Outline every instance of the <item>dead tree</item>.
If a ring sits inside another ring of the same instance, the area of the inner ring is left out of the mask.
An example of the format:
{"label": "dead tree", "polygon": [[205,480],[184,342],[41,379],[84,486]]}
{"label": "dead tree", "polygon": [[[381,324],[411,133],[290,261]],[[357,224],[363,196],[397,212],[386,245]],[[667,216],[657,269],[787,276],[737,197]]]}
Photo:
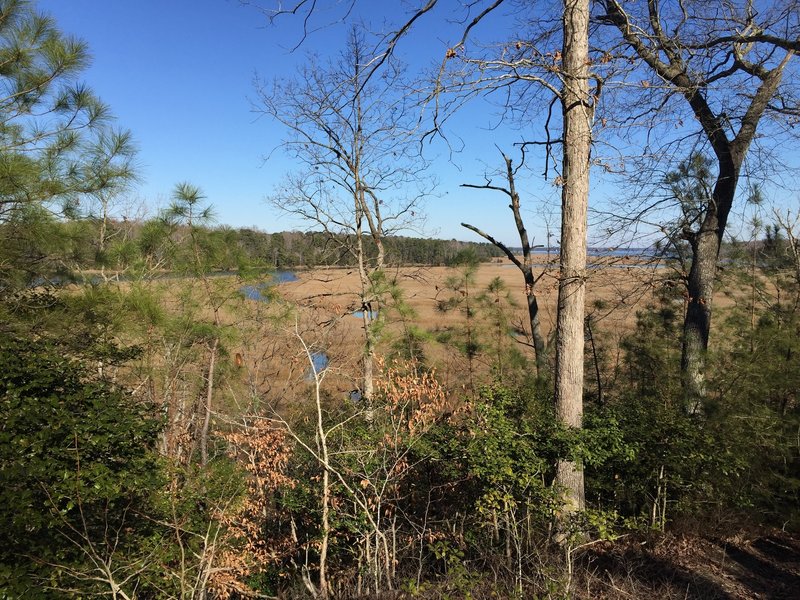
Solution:
{"label": "dead tree", "polygon": [[329,233],[329,241],[357,267],[360,283],[357,308],[362,313],[364,336],[362,395],[368,399],[373,393],[373,366],[378,338],[376,320],[379,316],[385,290],[383,271],[386,261],[383,239],[413,225],[419,218],[419,203],[434,187],[423,172],[426,166],[411,135],[414,125],[410,98],[405,95],[401,71],[388,61],[380,74],[374,74],[375,58],[362,31],[354,27],[348,36],[346,48],[337,61],[326,64],[315,58],[295,79],[259,86],[257,110],[281,123],[290,134],[283,144],[289,155],[301,165],[271,197],[274,205]]}
{"label": "dead tree", "polygon": [[544,271],[537,277],[534,273],[532,252],[535,247],[531,245],[530,240],[521,215],[520,204],[520,198],[515,185],[515,170],[512,165],[512,159],[501,152],[505,165],[505,174],[508,183],[507,187],[494,185],[490,179],[484,184],[462,184],[462,187],[495,190],[506,194],[510,199],[511,203],[509,207],[512,212],[522,248],[522,261],[517,257],[506,245],[489,234],[468,223],[462,223],[462,226],[476,233],[501,250],[523,274],[531,334],[534,350],[537,375],[542,378],[547,372],[546,342],[540,326],[539,309],[535,288],[538,281],[544,275]]}
{"label": "dead tree", "polygon": [[[559,420],[565,427],[581,427],[583,408],[584,313],[585,302],[587,211],[588,206],[590,154],[595,104],[603,82],[595,75],[600,69],[594,66],[590,75],[589,30],[590,0],[563,0],[561,20],[549,13],[545,18],[530,12],[531,30],[537,30],[535,39],[526,36],[503,43],[495,57],[471,57],[465,48],[472,31],[503,4],[505,0],[486,0],[467,5],[462,38],[445,52],[440,75],[435,81],[429,100],[434,107],[433,134],[437,133],[448,112],[457,109],[470,97],[498,90],[506,91],[517,83],[522,114],[533,105],[533,96],[547,95],[551,109],[557,102],[562,108],[562,138],[556,141],[549,139],[549,118],[546,124],[548,159],[552,145],[561,142],[563,151],[562,172],[557,181],[562,187],[562,221],[556,351],[555,395]],[[370,82],[393,54],[397,45],[417,21],[439,4],[438,0],[426,0],[418,5],[406,20],[382,39],[382,50],[365,76]],[[584,503],[583,476],[581,466],[563,459],[558,466],[557,483],[564,491],[563,497],[566,511],[582,510]],[[270,13],[271,19],[285,14],[305,14],[304,36],[318,3],[297,0],[287,6],[279,5]],[[459,64],[474,68],[464,76],[450,65]],[[462,94],[450,102],[443,99],[454,92]],[[590,76],[599,82],[590,94]],[[505,107],[510,111],[516,110],[510,98]],[[554,19],[561,23],[561,28],[551,27]],[[357,2],[346,3],[348,12]],[[560,32],[562,36],[559,52],[557,37]]]}
{"label": "dead tree", "polygon": [[[555,403],[559,423],[568,428],[582,427],[584,364],[584,327],[590,158],[595,107],[604,81],[600,66],[595,66],[589,51],[589,24],[590,8],[588,0],[564,0],[559,28],[551,28],[547,17],[531,15],[531,37],[507,41],[494,55],[470,56],[465,49],[465,41],[471,29],[500,4],[502,0],[491,4],[466,27],[462,41],[448,51],[446,60],[458,59],[465,68],[460,71],[450,68],[451,74],[443,76],[437,94],[453,92],[462,94],[453,104],[459,106],[466,97],[500,91],[509,95],[505,107],[510,112],[518,112],[527,123],[534,107],[546,107],[544,112],[537,108],[538,113],[547,115],[543,128],[547,139],[523,144],[544,146],[546,153],[546,174],[553,158],[552,147],[561,144],[561,172],[553,182],[561,186],[562,209],[555,363]],[[581,465],[565,458],[557,464],[556,485],[561,489],[564,516],[584,508],[584,479]],[[550,134],[554,106],[561,106],[561,137],[553,140]],[[513,86],[518,87],[516,92],[507,91]]]}

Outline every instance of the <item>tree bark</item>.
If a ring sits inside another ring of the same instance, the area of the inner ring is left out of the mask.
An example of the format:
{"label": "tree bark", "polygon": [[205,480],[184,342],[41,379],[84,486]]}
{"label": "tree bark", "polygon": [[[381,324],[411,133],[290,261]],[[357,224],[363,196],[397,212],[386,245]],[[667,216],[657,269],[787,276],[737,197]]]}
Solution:
{"label": "tree bark", "polygon": [[689,412],[697,412],[701,407],[701,403],[706,394],[705,381],[705,367],[710,331],[713,292],[720,244],[715,232],[700,232],[692,242],[692,261],[687,283],[687,305],[683,331],[681,364],[682,384]]}
{"label": "tree bark", "polygon": [[[556,409],[559,422],[570,429],[582,427],[583,402],[585,277],[587,248],[586,234],[589,186],[589,164],[592,136],[591,131],[593,111],[589,96],[588,66],[589,62],[588,34],[589,18],[589,0],[565,0],[563,22],[563,86],[561,99],[563,111],[563,164],[562,215],[560,254],[560,273],[558,303],[555,383]],[[556,483],[562,492],[564,514],[582,510],[585,506],[583,473],[581,465],[569,460],[560,460],[557,469]]]}
{"label": "tree bark", "polygon": [[363,319],[363,325],[365,333],[365,344],[363,360],[363,368],[362,375],[363,379],[362,388],[362,398],[367,401],[371,401],[374,394],[374,373],[375,351],[375,336],[373,330],[373,319],[369,305],[363,305],[362,310],[364,314]]}
{"label": "tree bark", "polygon": [[355,220],[356,224],[355,231],[356,255],[361,289],[360,294],[363,327],[364,331],[364,345],[362,359],[362,381],[361,388],[362,398],[366,401],[371,400],[374,393],[374,374],[375,342],[372,301],[373,297],[372,282],[370,275],[374,271],[369,268],[368,260],[364,246],[362,223],[364,212],[364,205],[357,189],[355,196]]}
{"label": "tree bark", "polygon": [[526,296],[532,340],[534,346],[534,350],[537,373],[538,377],[544,377],[547,372],[547,349],[544,335],[540,325],[538,301],[534,290],[535,280],[533,273],[533,268],[529,265],[527,269],[523,271],[526,285]]}

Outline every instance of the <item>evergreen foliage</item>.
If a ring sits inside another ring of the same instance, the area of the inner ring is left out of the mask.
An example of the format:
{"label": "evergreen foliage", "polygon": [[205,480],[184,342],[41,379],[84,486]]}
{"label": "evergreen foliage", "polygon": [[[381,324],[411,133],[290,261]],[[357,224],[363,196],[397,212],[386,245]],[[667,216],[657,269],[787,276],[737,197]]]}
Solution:
{"label": "evergreen foliage", "polygon": [[[33,5],[23,0],[4,0],[0,5],[0,124],[0,266],[0,293],[36,282],[43,276],[63,275],[67,267],[64,260],[75,248],[70,229],[62,230],[56,218],[59,214],[73,216],[80,212],[81,202],[99,198],[106,202],[134,176],[133,159],[135,152],[129,133],[112,129],[108,108],[87,88],[77,80],[90,59],[85,43],[62,34],[50,18],[38,13]],[[103,261],[101,246],[95,260]]]}
{"label": "evergreen foliage", "polygon": [[4,523],[0,555],[0,591],[14,597],[50,597],[45,590],[54,589],[53,597],[62,597],[58,590],[82,589],[87,593],[102,591],[102,584],[86,584],[92,559],[122,560],[121,570],[142,556],[151,527],[141,518],[148,510],[149,496],[164,484],[154,447],[161,424],[149,406],[134,401],[129,392],[101,378],[94,367],[67,354],[53,342],[6,338],[0,342],[0,419],[3,428],[0,437],[0,504]]}

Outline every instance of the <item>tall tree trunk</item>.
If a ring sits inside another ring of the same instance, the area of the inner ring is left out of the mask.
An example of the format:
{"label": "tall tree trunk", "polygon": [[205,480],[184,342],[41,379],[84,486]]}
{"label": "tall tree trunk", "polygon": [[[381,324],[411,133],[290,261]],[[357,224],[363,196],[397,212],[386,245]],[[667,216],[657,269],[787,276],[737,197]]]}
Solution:
{"label": "tall tree trunk", "polygon": [[[319,577],[318,598],[328,598],[329,592],[329,587],[327,571],[327,559],[330,534],[330,515],[331,501],[329,461],[326,432],[324,428],[320,390],[320,377],[315,371],[315,395],[317,411],[317,437],[318,451],[323,461],[322,497],[321,535],[319,554]],[[312,360],[312,369],[315,368]]]}
{"label": "tall tree trunk", "polygon": [[364,314],[363,319],[363,325],[365,332],[365,344],[363,360],[363,384],[362,395],[364,399],[371,400],[374,393],[374,372],[375,350],[375,336],[373,330],[373,320],[370,305],[365,303],[362,308]]}
{"label": "tall tree trunk", "polygon": [[688,411],[693,412],[700,410],[706,393],[705,384],[706,358],[709,342],[711,324],[713,293],[716,276],[719,253],[730,209],[733,203],[742,159],[732,156],[729,150],[720,160],[721,166],[711,198],[698,231],[685,233],[692,249],[692,261],[687,283],[687,307],[684,322],[681,364],[682,383]]}
{"label": "tall tree trunk", "polygon": [[[587,244],[586,238],[589,185],[589,166],[593,110],[589,96],[588,66],[589,62],[588,44],[589,0],[565,0],[563,22],[563,86],[561,99],[563,110],[563,164],[562,215],[557,330],[555,388],[557,417],[565,427],[576,428],[582,427],[584,359],[584,317]],[[584,478],[581,464],[562,459],[557,466],[556,484],[563,492],[564,511],[566,514],[584,509]]]}
{"label": "tall tree trunk", "polygon": [[684,321],[681,364],[682,384],[690,412],[695,412],[700,409],[700,405],[705,395],[705,359],[708,346],[711,320],[713,291],[719,247],[714,234],[699,235],[692,245],[692,262],[687,284],[688,301]]}
{"label": "tall tree trunk", "polygon": [[361,287],[360,294],[363,327],[364,331],[364,345],[362,357],[362,398],[370,401],[374,392],[374,375],[375,341],[373,319],[372,294],[372,284],[364,244],[364,236],[362,226],[364,212],[362,203],[358,190],[355,195],[355,210],[356,256]]}

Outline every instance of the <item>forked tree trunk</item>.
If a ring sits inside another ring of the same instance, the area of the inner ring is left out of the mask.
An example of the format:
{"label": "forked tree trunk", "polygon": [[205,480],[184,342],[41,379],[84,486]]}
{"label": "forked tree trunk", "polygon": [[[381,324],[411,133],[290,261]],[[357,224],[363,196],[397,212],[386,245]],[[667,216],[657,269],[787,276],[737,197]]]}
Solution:
{"label": "forked tree trunk", "polygon": [[[584,318],[587,242],[586,238],[589,185],[589,166],[593,110],[589,98],[588,63],[589,0],[565,0],[563,22],[563,86],[561,99],[563,110],[563,164],[562,215],[557,327],[555,387],[557,416],[561,424],[570,428],[582,427],[584,360]],[[560,460],[557,467],[556,484],[562,490],[563,510],[565,514],[582,510],[584,506],[584,479],[582,465],[566,460]]]}
{"label": "forked tree trunk", "polygon": [[523,260],[522,271],[525,282],[525,291],[534,350],[537,373],[538,377],[544,377],[547,371],[546,343],[540,325],[538,302],[535,291],[536,279],[534,275],[532,249],[525,225],[522,219],[519,194],[516,192],[511,159],[504,156],[506,164],[506,172],[509,183],[509,188],[512,201],[511,206],[517,229],[523,249]]}
{"label": "forked tree trunk", "polygon": [[[683,232],[692,247],[692,263],[687,283],[688,303],[684,323],[681,366],[683,388],[689,410],[701,410],[705,394],[706,353],[708,348],[712,311],[711,307],[719,252],[729,214],[733,204],[741,167],[763,116],[777,92],[786,66],[796,53],[796,40],[767,36],[762,42],[774,45],[773,50],[765,53],[752,64],[744,46],[734,41],[738,33],[738,20],[730,16],[731,37],[721,33],[716,42],[730,44],[729,58],[735,58],[732,67],[725,71],[695,72],[689,66],[686,59],[695,53],[679,35],[680,27],[673,29],[662,24],[659,3],[647,2],[647,17],[652,31],[646,32],[633,23],[619,0],[606,0],[602,3],[608,13],[603,18],[618,28],[623,37],[650,69],[682,95],[689,105],[717,159],[718,173],[713,192],[698,230]],[[726,116],[708,97],[711,89],[708,78],[711,72],[717,72],[713,77],[715,89],[724,88],[726,79],[745,73],[753,79],[748,83],[749,89],[737,88],[737,96],[750,100],[741,105],[741,113]],[[769,66],[779,47],[785,53],[778,64]],[[739,128],[731,139],[728,134],[735,122]]]}

